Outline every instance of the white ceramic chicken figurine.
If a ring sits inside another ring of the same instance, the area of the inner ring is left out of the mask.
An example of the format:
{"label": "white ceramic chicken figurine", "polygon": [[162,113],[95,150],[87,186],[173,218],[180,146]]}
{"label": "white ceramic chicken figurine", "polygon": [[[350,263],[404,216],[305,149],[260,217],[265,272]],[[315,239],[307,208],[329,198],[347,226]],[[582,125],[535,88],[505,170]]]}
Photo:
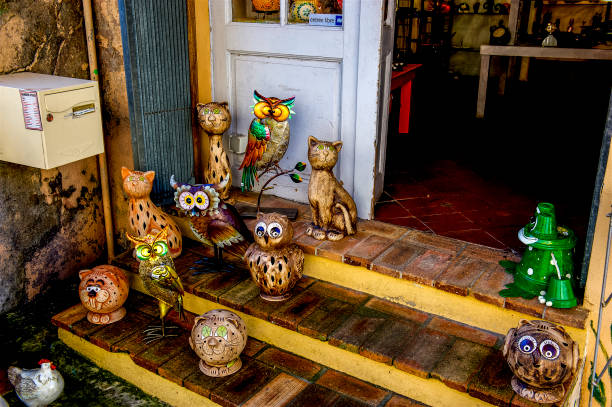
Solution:
{"label": "white ceramic chicken figurine", "polygon": [[23,403],[30,407],[41,407],[46,406],[51,403],[59,397],[64,387],[64,379],[49,360],[43,359],[39,361],[40,368],[36,369],[23,369],[11,366],[8,370],[8,374],[9,380],[15,388],[16,393]]}

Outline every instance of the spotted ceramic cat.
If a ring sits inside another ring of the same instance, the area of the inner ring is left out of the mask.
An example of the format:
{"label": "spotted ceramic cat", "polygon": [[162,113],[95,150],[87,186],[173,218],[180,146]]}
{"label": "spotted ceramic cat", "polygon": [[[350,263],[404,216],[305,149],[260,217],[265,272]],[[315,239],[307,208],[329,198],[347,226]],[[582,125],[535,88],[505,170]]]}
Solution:
{"label": "spotted ceramic cat", "polygon": [[307,234],[318,240],[328,239],[334,241],[341,240],[344,236],[354,234],[356,230],[357,213],[356,206],[352,198],[334,176],[333,169],[337,162],[342,145],[341,141],[330,142],[319,140],[311,136],[308,140],[308,158],[312,168],[308,191],[308,196],[312,213],[313,225],[306,230]]}
{"label": "spotted ceramic cat", "polygon": [[151,171],[143,172],[130,170],[126,167],[122,167],[121,172],[123,180],[123,188],[129,199],[129,222],[133,233],[140,237],[157,234],[165,227],[168,226],[168,246],[171,257],[176,258],[181,254],[182,248],[182,236],[179,228],[169,215],[166,214],[152,202],[149,196],[152,189],[155,172]]}
{"label": "spotted ceramic cat", "polygon": [[239,316],[230,311],[221,309],[216,309],[207,312],[195,318],[194,324],[189,341],[191,347],[201,359],[199,365],[202,372],[206,375],[216,377],[229,375],[239,370],[242,365],[241,359],[239,357],[247,342],[247,335],[246,326]]}
{"label": "spotted ceramic cat", "polygon": [[229,103],[225,102],[219,103],[215,102],[211,102],[206,104],[198,104],[196,107],[200,126],[208,134],[210,148],[208,165],[204,175],[206,184],[217,184],[222,182],[228,174],[230,178],[227,184],[219,193],[221,199],[225,200],[229,199],[231,184],[232,186],[230,165],[228,157],[223,147],[222,137],[225,131],[230,127],[231,121],[231,115],[227,107]]}
{"label": "spotted ceramic cat", "polygon": [[503,354],[514,375],[511,383],[514,391],[522,397],[538,403],[552,403],[562,400],[566,391],[565,384],[578,369],[579,350],[577,345],[563,328],[550,322],[537,320],[531,321],[521,320],[518,327],[510,329],[505,339]]}

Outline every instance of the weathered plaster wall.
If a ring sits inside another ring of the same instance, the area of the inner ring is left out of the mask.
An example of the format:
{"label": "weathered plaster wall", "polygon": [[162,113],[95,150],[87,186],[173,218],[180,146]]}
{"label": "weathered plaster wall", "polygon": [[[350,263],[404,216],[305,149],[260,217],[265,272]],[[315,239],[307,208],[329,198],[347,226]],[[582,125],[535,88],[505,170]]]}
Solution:
{"label": "weathered plaster wall", "polygon": [[[104,227],[96,158],[92,157],[50,170],[42,170],[0,161],[0,313],[10,309],[42,292],[50,279],[67,277],[98,258],[104,251]],[[0,74],[26,71],[82,78],[89,77],[81,8],[79,0],[0,0]]]}

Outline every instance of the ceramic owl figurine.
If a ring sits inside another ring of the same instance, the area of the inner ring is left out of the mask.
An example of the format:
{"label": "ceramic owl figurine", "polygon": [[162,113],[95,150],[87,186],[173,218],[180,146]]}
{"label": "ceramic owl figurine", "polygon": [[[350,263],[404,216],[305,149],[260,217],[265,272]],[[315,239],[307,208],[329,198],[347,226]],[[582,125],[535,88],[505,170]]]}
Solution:
{"label": "ceramic owl figurine", "polygon": [[166,214],[152,202],[149,196],[152,190],[155,173],[154,171],[143,172],[130,170],[126,167],[122,167],[121,172],[123,180],[123,189],[129,199],[129,222],[133,233],[140,237],[143,237],[149,234],[156,234],[164,228],[168,226],[168,244],[170,256],[174,258],[178,257],[181,253],[182,249],[182,236],[179,228],[169,215]]}
{"label": "ceramic owl figurine", "polygon": [[79,296],[84,307],[89,310],[87,317],[88,321],[95,324],[109,324],[117,321],[125,317],[126,311],[123,305],[128,297],[129,289],[129,281],[123,271],[117,267],[110,265],[99,265],[90,270],[81,270],[79,273],[80,282],[79,289]]}
{"label": "ceramic owl figurine", "polygon": [[215,256],[219,261],[219,265],[222,261],[222,251],[226,251],[242,259],[247,248],[252,240],[251,234],[236,209],[231,205],[224,202],[220,199],[218,191],[222,190],[228,183],[228,177],[222,182],[215,184],[186,184],[177,182],[172,175],[171,184],[175,191],[175,202],[178,209],[190,218],[190,226],[196,237],[203,243],[215,247]]}
{"label": "ceramic owl figurine", "polygon": [[239,169],[243,171],[241,185],[242,191],[251,191],[257,178],[257,170],[264,170],[271,167],[276,166],[285,153],[289,144],[290,130],[288,119],[295,113],[292,109],[296,98],[279,99],[275,97],[265,97],[254,90],[254,101],[253,112],[256,118],[252,120],[248,132],[248,142],[246,152],[241,165]]}
{"label": "ceramic owl figurine", "polygon": [[562,400],[566,391],[564,385],[576,371],[578,367],[579,352],[578,346],[566,332],[563,328],[550,322],[537,320],[531,321],[521,320],[518,327],[510,329],[505,339],[503,354],[507,361],[510,368],[514,374],[511,384],[515,392],[522,397],[537,403],[553,403]]}
{"label": "ceramic owl figurine", "polygon": [[220,377],[229,375],[238,371],[243,366],[239,356],[247,343],[247,334],[246,325],[239,316],[230,311],[222,309],[216,309],[207,312],[195,318],[194,324],[189,341],[191,347],[200,358],[199,366],[201,371],[206,375],[214,377]]}
{"label": "ceramic owl figurine", "polygon": [[200,126],[208,135],[210,148],[209,155],[208,166],[204,174],[205,182],[209,184],[220,183],[229,175],[229,182],[223,189],[219,191],[220,198],[225,200],[230,197],[231,179],[231,172],[229,160],[223,146],[222,138],[224,133],[231,125],[231,115],[228,109],[228,102],[219,103],[215,102],[204,104],[199,103],[196,107]]}
{"label": "ceramic owl figurine", "polygon": [[296,244],[292,243],[293,233],[292,225],[286,216],[275,213],[259,213],[253,234],[255,241],[247,250],[245,257],[253,279],[260,288],[260,296],[264,299],[270,301],[282,301],[290,298],[290,292],[302,276],[304,260],[304,253]]}
{"label": "ceramic owl figurine", "polygon": [[140,261],[139,268],[139,275],[148,294],[157,299],[159,308],[159,315],[162,325],[149,327],[145,332],[145,342],[150,343],[168,336],[177,336],[169,332],[165,324],[165,318],[171,309],[175,308],[181,318],[183,318],[183,302],[184,290],[179,277],[175,269],[173,260],[169,253],[167,238],[168,229],[164,228],[158,234],[139,237],[127,235],[128,239],[136,245],[136,255]]}

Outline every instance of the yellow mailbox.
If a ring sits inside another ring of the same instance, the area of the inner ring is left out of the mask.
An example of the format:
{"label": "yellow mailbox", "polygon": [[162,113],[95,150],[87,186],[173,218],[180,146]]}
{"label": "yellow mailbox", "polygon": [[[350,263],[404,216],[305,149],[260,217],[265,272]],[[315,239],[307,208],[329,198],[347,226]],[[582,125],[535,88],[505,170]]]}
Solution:
{"label": "yellow mailbox", "polygon": [[0,76],[0,160],[46,169],[52,168],[104,152],[98,83],[94,81],[25,72]]}

